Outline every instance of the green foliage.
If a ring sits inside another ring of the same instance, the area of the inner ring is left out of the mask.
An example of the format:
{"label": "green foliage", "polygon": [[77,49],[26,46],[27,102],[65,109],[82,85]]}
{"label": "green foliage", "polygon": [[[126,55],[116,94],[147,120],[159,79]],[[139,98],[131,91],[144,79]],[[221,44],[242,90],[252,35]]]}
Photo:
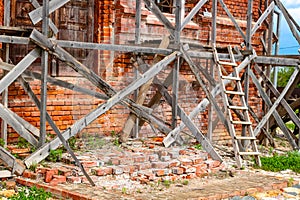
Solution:
{"label": "green foliage", "polygon": [[68,143],[70,148],[74,150],[75,150],[76,138],[74,137],[72,137],[68,139]]}
{"label": "green foliage", "polygon": [[184,185],[188,185],[189,181],[187,180],[183,180],[182,184]]}
{"label": "green foliage", "polygon": [[122,189],[122,194],[127,194],[127,189],[128,188],[124,187]]}
{"label": "green foliage", "polygon": [[294,171],[295,172],[300,173],[300,153],[296,151],[292,151],[294,152],[288,152],[288,153],[284,155],[280,155],[276,154],[272,157],[261,157],[262,169],[268,171],[273,171],[275,172],[284,170],[289,169]]}
{"label": "green foliage", "polygon": [[[277,86],[280,87],[285,87],[289,80],[295,69],[294,67],[280,67],[278,71],[278,75]],[[272,72],[271,80],[273,80],[273,76],[274,76]],[[300,88],[300,87],[299,83],[297,87]]]}
{"label": "green foliage", "polygon": [[35,162],[31,164],[29,168],[29,170],[34,171],[32,172],[36,172],[36,171],[38,164]]}
{"label": "green foliage", "polygon": [[26,148],[30,147],[30,143],[25,139],[21,137],[18,138],[18,143],[17,144],[18,148]]}
{"label": "green foliage", "polygon": [[62,149],[57,149],[55,150],[50,150],[50,152],[47,158],[48,161],[55,162],[61,160],[63,151]]}
{"label": "green foliage", "polygon": [[4,139],[2,138],[0,138],[0,146],[3,147],[4,147],[5,143]]}
{"label": "green foliage", "polygon": [[9,198],[11,200],[42,200],[46,200],[52,196],[53,195],[49,192],[45,192],[45,190],[41,188],[42,189],[39,189],[34,186],[28,189],[25,187],[24,187],[15,195]]}
{"label": "green foliage", "polygon": [[193,147],[199,150],[202,150],[203,148],[201,144],[197,144]]}
{"label": "green foliage", "polygon": [[170,187],[173,182],[169,180],[165,180],[162,182],[162,186],[163,185],[168,188]]}

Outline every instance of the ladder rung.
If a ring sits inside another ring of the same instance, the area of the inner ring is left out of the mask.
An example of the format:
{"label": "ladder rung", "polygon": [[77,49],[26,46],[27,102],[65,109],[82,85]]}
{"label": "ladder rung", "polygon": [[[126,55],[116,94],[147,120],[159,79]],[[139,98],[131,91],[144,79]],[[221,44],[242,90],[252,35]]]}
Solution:
{"label": "ladder rung", "polygon": [[239,155],[259,155],[262,153],[258,152],[238,152]]}
{"label": "ladder rung", "polygon": [[244,110],[248,110],[248,107],[244,106],[228,106],[229,109]]}
{"label": "ladder rung", "polygon": [[227,90],[224,92],[227,94],[242,95],[245,95],[244,92],[235,91],[231,91]]}
{"label": "ladder rung", "polygon": [[256,137],[244,136],[235,136],[235,139],[240,140],[256,140]]}
{"label": "ladder rung", "polygon": [[222,79],[232,80],[241,81],[241,78],[237,77],[227,76],[222,76]]}
{"label": "ladder rung", "polygon": [[217,62],[221,65],[226,65],[235,66],[239,66],[235,63],[222,61]]}
{"label": "ladder rung", "polygon": [[246,121],[232,121],[233,124],[239,124],[246,125],[250,125],[253,123]]}

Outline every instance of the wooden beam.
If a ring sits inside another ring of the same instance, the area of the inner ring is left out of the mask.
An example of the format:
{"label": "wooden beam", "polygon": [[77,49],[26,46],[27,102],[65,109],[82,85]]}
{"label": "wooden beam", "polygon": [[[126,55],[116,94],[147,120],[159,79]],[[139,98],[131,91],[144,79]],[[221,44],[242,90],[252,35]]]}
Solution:
{"label": "wooden beam", "polygon": [[4,148],[0,146],[0,160],[7,166],[11,168],[12,168],[12,172],[19,176],[23,174],[23,173],[26,168],[24,164],[19,160],[17,159],[9,152]]}
{"label": "wooden beam", "polygon": [[0,93],[1,93],[15,80],[34,62],[40,55],[40,49],[36,48],[33,50],[24,57],[16,66],[13,70],[8,73],[5,77],[0,80]]}
{"label": "wooden beam", "polygon": [[[285,18],[293,35],[297,41],[299,45],[300,43],[300,37],[296,30],[295,29],[295,28],[292,22],[293,20],[295,23],[295,19],[291,20],[292,17],[288,12],[283,5],[279,0],[275,0],[275,2],[279,9],[282,11],[283,15]],[[296,22],[295,24],[297,24]],[[299,27],[298,25],[297,27]],[[299,32],[299,29],[298,30]]]}
{"label": "wooden beam", "polygon": [[247,51],[248,50],[250,50],[252,45],[250,44],[252,44],[251,39],[251,35],[252,19],[253,4],[253,0],[248,0],[247,17],[247,21],[246,34],[246,38],[245,43]]}
{"label": "wooden beam", "polygon": [[[259,65],[255,65],[255,69],[259,74],[261,78],[262,78],[264,82],[272,92],[277,99],[280,95],[280,92],[277,90],[269,79],[270,78],[266,77],[262,70],[257,66]],[[300,130],[300,121],[298,117],[288,103],[285,98],[284,98],[280,101],[281,105],[282,105],[289,115],[291,119],[299,128]],[[292,91],[293,91],[293,89],[289,90]],[[288,95],[289,94],[285,95],[288,96]],[[297,82],[299,81],[294,81]]]}
{"label": "wooden beam", "polygon": [[171,35],[172,36],[174,37],[174,32],[175,28],[172,24],[161,11],[153,0],[144,0],[144,2],[146,6],[157,18],[167,29]]}
{"label": "wooden beam", "polygon": [[245,41],[246,41],[246,36],[243,31],[240,27],[236,21],[234,17],[230,12],[223,0],[219,0],[220,3],[222,7],[226,13],[233,23],[237,31],[238,31]]}
{"label": "wooden beam", "polygon": [[299,62],[299,58],[290,58],[282,56],[257,56],[254,60],[255,63],[260,64],[276,66],[298,66]]}
{"label": "wooden beam", "polygon": [[[32,34],[32,40],[43,48],[47,50],[61,60],[66,63],[76,71],[82,75],[86,78],[97,87],[106,93],[110,97],[116,94],[116,91],[106,82],[100,77],[91,70],[79,62],[72,56],[58,45],[54,45],[51,41],[42,35],[42,34],[35,30]],[[156,118],[149,114],[146,107],[135,104],[131,99],[125,98],[121,104],[126,106],[133,112],[140,117],[146,120],[150,123],[155,124],[155,127],[159,129],[162,133],[167,133],[171,130],[163,123]]]}
{"label": "wooden beam", "polygon": [[[49,26],[52,30],[54,34],[57,34],[59,31],[57,27],[55,25],[51,19],[49,19]],[[30,1],[34,8],[39,8],[40,6],[39,2],[36,0],[30,0]]]}
{"label": "wooden beam", "polygon": [[[62,87],[68,89],[85,94],[95,97],[99,99],[106,100],[109,98],[107,95],[99,93],[95,91],[84,88],[65,81],[48,76],[47,78],[49,83]],[[25,70],[21,76],[26,79],[27,78],[32,78],[36,79],[41,80],[41,74],[39,73],[28,70]],[[0,68],[7,71],[11,71],[15,66],[16,65],[13,65],[0,61]]]}
{"label": "wooden beam", "polygon": [[[189,118],[192,119],[196,116],[197,116],[199,112],[204,112],[206,108],[210,103],[208,99],[206,98],[204,98],[193,110],[189,115]],[[243,70],[256,56],[255,51],[253,54],[246,57],[245,58],[240,64],[237,68],[237,72],[241,72],[241,70]],[[178,134],[185,128],[185,124],[184,123],[180,123],[176,128],[171,131],[168,135],[173,135],[173,137]],[[221,88],[221,84],[218,84],[217,86],[213,88],[214,89],[210,92],[213,98],[220,94],[221,91],[220,86]],[[228,80],[227,80],[223,82],[226,85],[230,83],[232,81]],[[232,76],[232,74],[229,75]]]}
{"label": "wooden beam", "polygon": [[274,9],[275,8],[275,4],[273,0],[268,7],[260,17],[253,27],[251,31],[251,38],[254,35],[257,30],[262,24],[269,15]]}
{"label": "wooden beam", "polygon": [[[274,110],[273,113],[272,113],[278,125],[288,140],[290,144],[293,148],[297,148],[297,145],[291,135],[292,134],[289,129],[285,126],[285,124],[280,116],[277,111],[278,110]],[[259,92],[265,103],[270,107],[272,106],[272,102],[269,97],[261,86],[255,75],[252,71],[253,70],[249,70],[249,74],[252,80]],[[261,121],[262,123],[262,124],[265,123],[266,119],[262,119]],[[253,135],[257,136],[259,132],[257,131],[253,133],[255,134]],[[264,126],[260,126],[261,129]],[[264,120],[264,122],[263,123],[262,121],[262,120]]]}
{"label": "wooden beam", "polygon": [[185,27],[192,19],[198,12],[202,7],[208,0],[200,0],[193,8],[189,13],[184,19],[182,23],[181,24],[180,31],[182,31]]}
{"label": "wooden beam", "polygon": [[0,117],[8,123],[19,135],[25,139],[31,144],[35,147],[39,146],[38,145],[38,141],[35,138],[14,116],[13,112],[10,109],[6,108],[1,104],[0,105]]}
{"label": "wooden beam", "polygon": [[[122,130],[121,136],[120,138],[121,142],[126,142],[135,124],[136,118],[136,116],[131,113],[127,119],[127,120]],[[141,86],[137,96],[136,104],[142,105],[144,102],[146,98],[147,92],[148,92],[153,80],[154,79],[150,79],[147,83]],[[167,48],[169,44],[169,39],[166,35],[162,40],[160,45],[159,48]],[[153,65],[159,62],[162,58],[156,54],[153,60]]]}
{"label": "wooden beam", "polygon": [[[34,25],[41,21],[42,20],[43,12],[43,6],[41,7],[39,7],[29,13],[29,16]],[[49,14],[50,14],[56,10],[63,6],[71,0],[51,0],[49,3]]]}

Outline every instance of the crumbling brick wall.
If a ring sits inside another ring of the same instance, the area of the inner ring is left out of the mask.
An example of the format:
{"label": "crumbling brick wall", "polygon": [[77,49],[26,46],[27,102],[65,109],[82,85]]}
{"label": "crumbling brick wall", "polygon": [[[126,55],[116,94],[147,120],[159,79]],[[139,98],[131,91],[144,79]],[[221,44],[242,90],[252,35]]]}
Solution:
{"label": "crumbling brick wall", "polygon": [[[94,0],[94,42],[108,44],[132,44],[134,41],[135,25],[135,0]],[[48,111],[57,125],[62,131],[96,107],[102,101],[92,97],[67,90],[58,86],[48,85]],[[135,69],[132,62],[133,54],[98,50],[94,50],[92,55],[93,63],[90,67],[110,84],[118,91],[126,86],[135,79]],[[191,112],[194,107],[205,97],[204,92],[201,90],[187,64],[183,62],[180,72],[180,80],[179,103],[187,113]],[[205,46],[210,44],[211,30],[211,18],[203,15],[204,10],[211,12],[211,3],[205,5],[189,24],[187,25],[182,34],[182,41],[195,42]],[[113,131],[120,132],[122,129],[129,113],[129,110],[120,105],[116,105],[109,111],[100,117],[83,131],[96,134],[109,134]],[[12,110],[37,127],[39,127],[39,112],[32,102],[18,83],[14,83],[9,89],[9,106]],[[226,14],[219,5],[219,11],[217,21],[217,40],[218,46],[224,47],[228,45],[239,46],[243,40]],[[168,31],[163,26],[150,11],[143,6],[142,11],[141,32],[143,41],[151,39],[161,39],[163,35],[167,35]],[[246,29],[247,0],[239,1],[229,1],[225,0],[225,2],[243,30]],[[160,107],[153,112],[169,123],[171,122],[171,108],[162,99]],[[205,133],[207,132],[208,122],[208,112],[207,110],[196,117],[194,121],[199,128]],[[261,101],[257,96],[257,92],[251,84],[250,89],[250,104],[259,116]],[[64,75],[64,77],[57,77],[80,86],[86,86],[92,90],[99,91],[98,89],[89,85],[87,81],[82,78],[71,76],[68,77]],[[220,123],[214,133],[214,140],[227,142],[230,137]],[[253,44],[258,53],[262,50],[259,38],[265,27],[263,27],[253,36]],[[253,4],[253,19],[258,20],[258,9],[264,10],[263,1],[255,0]],[[37,95],[40,95],[39,81],[31,81],[30,83]],[[15,141],[18,136],[10,127],[9,134],[10,141]],[[191,0],[186,2],[187,6],[186,12],[188,12],[197,2]],[[167,73],[171,70],[172,64],[158,77],[166,77]],[[153,132],[147,127],[140,132],[146,135]],[[152,88],[145,103],[153,96],[156,88]],[[145,61],[151,64],[153,56],[144,57]],[[174,23],[174,15],[166,13],[167,17]],[[51,129],[47,124],[47,132],[52,133]],[[202,63],[206,63],[203,59],[198,61]]]}

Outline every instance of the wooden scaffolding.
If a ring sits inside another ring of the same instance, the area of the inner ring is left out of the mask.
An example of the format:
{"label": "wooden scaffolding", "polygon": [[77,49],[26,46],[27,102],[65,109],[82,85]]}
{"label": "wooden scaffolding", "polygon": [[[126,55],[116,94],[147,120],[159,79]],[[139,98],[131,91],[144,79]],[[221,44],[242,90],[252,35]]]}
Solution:
{"label": "wooden scaffolding", "polygon": [[[200,51],[181,40],[181,33],[197,13],[210,0],[199,0],[186,16],[182,18],[185,7],[183,0],[176,0],[172,3],[175,16],[174,26],[156,4],[153,0],[144,0],[147,9],[151,11],[169,32],[169,36],[163,37],[160,46],[156,48],[143,45],[140,40],[141,0],[136,0],[136,22],[135,45],[118,45],[56,40],[48,37],[49,28],[56,34],[58,30],[49,17],[51,13],[65,5],[70,0],[43,0],[42,6],[35,0],[30,1],[35,8],[29,15],[34,25],[42,20],[42,33],[36,29],[26,30],[16,27],[10,27],[10,0],[5,0],[4,26],[1,30],[0,41],[6,49],[6,57],[0,62],[0,66],[5,72],[0,81],[0,92],[2,96],[2,102],[0,106],[0,116],[2,120],[2,138],[6,139],[6,124],[9,124],[22,137],[38,149],[22,162],[17,161],[5,148],[0,148],[0,159],[20,175],[25,167],[23,163],[28,167],[45,159],[51,150],[58,148],[61,144],[65,147],[85,174],[90,182],[94,184],[85,171],[68,144],[68,139],[77,134],[96,119],[112,108],[115,104],[120,104],[129,109],[131,113],[124,127],[121,139],[125,142],[133,129],[139,130],[139,126],[144,122],[151,124],[157,130],[165,134],[164,143],[167,147],[175,143],[181,144],[183,139],[179,133],[186,127],[209,154],[214,159],[223,161],[212,144],[211,138],[218,121],[222,122],[232,137],[235,153],[239,167],[243,165],[241,157],[245,155],[255,155],[259,165],[259,158],[255,141],[266,138],[272,143],[273,139],[266,125],[271,116],[283,132],[293,149],[299,149],[300,141],[285,125],[283,117],[292,120],[300,130],[300,123],[299,118],[294,111],[300,106],[292,106],[287,100],[299,81],[299,56],[272,56],[272,39],[261,38],[264,46],[265,55],[257,55],[252,46],[252,36],[264,23],[269,25],[266,34],[270,38],[277,37],[279,32],[273,34],[272,21],[273,14],[283,15],[296,39],[300,44],[299,29],[298,25],[279,0],[271,1],[253,26],[252,9],[253,0],[248,0],[247,27],[245,33],[241,28],[227,7],[223,0],[212,0],[212,26],[210,47],[205,51]],[[99,75],[87,68],[63,48],[79,48],[126,52],[154,54],[153,66],[148,66],[138,55],[134,61],[141,75],[126,87],[119,91],[115,89]],[[64,131],[59,130],[47,111],[47,83],[54,84],[104,100],[106,101]],[[8,87],[15,81],[19,82],[40,111],[40,129],[36,128],[13,112],[7,106],[7,99]],[[183,59],[188,64],[195,78],[206,96],[189,115],[184,110],[178,103],[179,72],[180,64]],[[244,39],[245,49],[236,48],[224,53],[212,53],[216,48],[218,3],[222,7],[237,30]],[[48,71],[49,54],[64,62],[104,93],[98,93],[49,76]],[[270,80],[270,71],[273,66],[291,66],[296,68],[286,87],[280,93]],[[261,120],[248,106],[249,84],[250,80],[254,83],[265,105],[265,114]],[[9,49],[11,44],[16,45],[34,43],[34,48],[16,65],[9,64]],[[159,103],[162,97],[172,106],[172,126],[166,124],[152,114],[152,109]],[[195,62],[195,58],[205,59],[211,63],[212,69],[217,67],[222,71],[222,65],[234,65],[234,72],[220,75],[221,80],[215,80],[214,76],[199,64]],[[204,135],[201,130],[191,119],[210,106],[208,135]],[[216,96],[225,94],[227,85],[239,86],[239,92],[231,92],[225,102],[225,111],[216,100]],[[28,78],[41,80],[41,100],[37,98],[27,81]],[[145,94],[153,83],[158,91],[151,101],[153,103],[147,107],[143,105]],[[155,77],[171,63],[175,63],[172,72],[163,82]],[[227,120],[233,113],[239,121],[246,121],[243,125],[250,126],[250,129],[243,127],[238,135],[235,131],[234,120]],[[41,58],[42,70],[40,74],[27,69],[37,58]],[[46,143],[46,120],[58,137]],[[243,105],[236,105],[235,95],[243,97]],[[254,154],[246,153],[249,145],[254,145]],[[258,126],[252,127],[249,115],[255,120]],[[135,101],[127,96],[135,92],[137,96]],[[237,139],[243,137],[247,140],[237,142]],[[275,102],[270,99],[270,92],[275,98]],[[246,129],[251,130],[251,135],[246,135]],[[172,95],[166,89],[172,86]],[[243,80],[238,76],[243,71]],[[212,119],[214,115],[218,115],[216,119]],[[179,118],[181,123],[176,125]],[[243,154],[238,148],[243,149]]]}

